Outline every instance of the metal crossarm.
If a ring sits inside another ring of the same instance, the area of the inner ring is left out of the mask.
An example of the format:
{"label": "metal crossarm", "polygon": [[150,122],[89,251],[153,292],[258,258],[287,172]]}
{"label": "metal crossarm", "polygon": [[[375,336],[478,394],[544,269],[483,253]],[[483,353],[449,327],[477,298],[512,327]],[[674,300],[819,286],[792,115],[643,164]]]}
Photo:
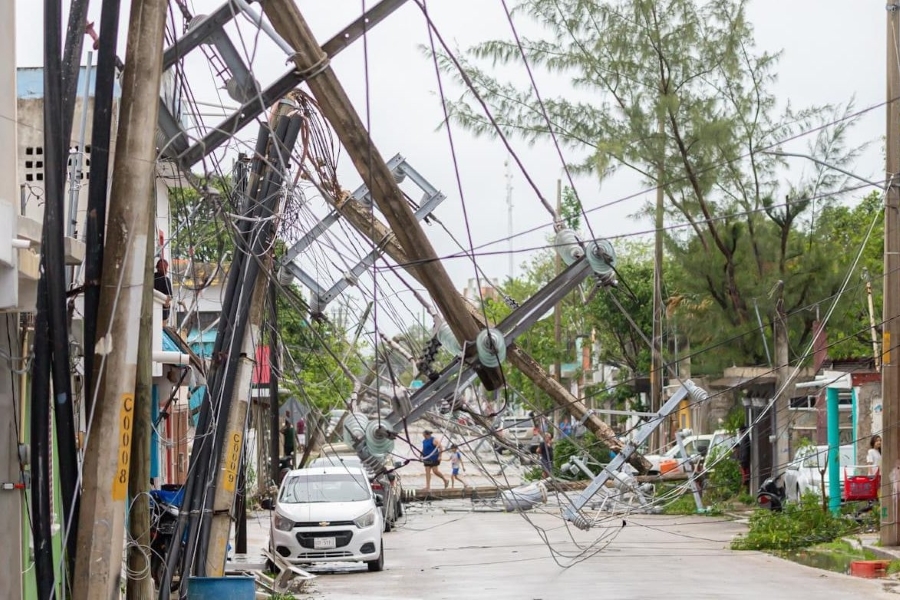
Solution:
{"label": "metal crossarm", "polygon": [[604,469],[572,503],[564,512],[565,519],[571,522],[580,529],[586,530],[590,529],[590,523],[580,511],[598,491],[604,488],[606,484],[627,461],[630,456],[647,440],[655,429],[660,426],[670,413],[676,409],[682,400],[689,396],[698,401],[706,397],[706,392],[697,386],[690,380],[686,380],[676,392],[665,402],[656,415],[640,426],[633,440],[622,449]]}
{"label": "metal crossarm", "polygon": [[[314,314],[321,313],[328,304],[348,287],[355,284],[357,280],[384,252],[383,247],[376,247],[358,262],[340,279],[327,288],[318,282],[315,278],[293,262],[296,258],[318,238],[326,232],[340,217],[335,209],[319,222],[288,250],[283,261],[286,269],[312,291],[309,306]],[[408,176],[424,193],[423,202],[413,213],[418,221],[426,219],[431,213],[446,197],[415,170],[402,155],[398,154],[386,163],[398,182]],[[364,205],[371,206],[371,197],[367,187],[363,184],[350,195]],[[326,196],[326,200],[332,205],[337,205],[336,199]]]}

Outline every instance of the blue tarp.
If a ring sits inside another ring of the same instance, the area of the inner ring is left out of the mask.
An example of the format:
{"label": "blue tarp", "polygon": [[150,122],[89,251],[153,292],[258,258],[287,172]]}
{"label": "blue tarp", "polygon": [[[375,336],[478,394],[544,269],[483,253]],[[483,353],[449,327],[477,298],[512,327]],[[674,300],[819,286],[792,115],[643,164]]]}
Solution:
{"label": "blue tarp", "polygon": [[211,356],[217,334],[217,330],[211,330],[203,332],[202,334],[195,329],[191,331],[187,337],[187,342],[193,352],[202,357],[207,358]]}
{"label": "blue tarp", "polygon": [[[156,428],[154,427],[151,433],[150,456],[151,461],[150,468],[150,475],[152,479],[160,477],[159,439]],[[151,422],[156,424],[159,414],[159,393],[157,384],[152,386],[151,407]]]}
{"label": "blue tarp", "polygon": [[192,416],[193,423],[195,427],[197,426],[199,417],[199,408],[203,401],[206,389],[204,384],[193,389],[190,394],[189,403],[190,412]]}
{"label": "blue tarp", "polygon": [[168,352],[177,352],[181,353],[182,351],[181,347],[178,344],[167,331],[163,330],[162,346],[162,350]]}

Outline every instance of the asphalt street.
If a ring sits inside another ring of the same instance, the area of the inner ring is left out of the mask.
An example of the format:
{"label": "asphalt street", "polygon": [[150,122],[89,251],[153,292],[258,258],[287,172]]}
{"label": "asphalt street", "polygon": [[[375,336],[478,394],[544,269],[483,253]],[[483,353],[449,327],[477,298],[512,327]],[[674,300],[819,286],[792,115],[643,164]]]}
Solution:
{"label": "asphalt street", "polygon": [[[507,599],[550,600],[588,597],[618,599],[713,599],[808,598],[818,600],[898,598],[890,591],[896,582],[866,580],[807,567],[761,553],[730,551],[728,542],[746,526],[723,517],[639,515],[606,519],[586,533],[566,526],[559,516],[559,508],[550,505],[522,514],[500,512],[490,505],[474,505],[469,501],[459,500],[407,506],[407,516],[395,531],[385,535],[386,565],[382,573],[369,573],[363,565],[325,565],[310,570],[318,575],[298,597],[320,600],[371,599]],[[263,545],[266,539],[267,517],[261,513],[250,524],[250,545]]]}

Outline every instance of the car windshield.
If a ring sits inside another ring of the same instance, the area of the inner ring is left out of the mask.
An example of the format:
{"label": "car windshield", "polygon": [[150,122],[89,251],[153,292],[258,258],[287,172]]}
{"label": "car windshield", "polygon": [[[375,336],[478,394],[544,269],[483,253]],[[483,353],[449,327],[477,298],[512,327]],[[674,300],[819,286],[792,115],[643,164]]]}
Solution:
{"label": "car windshield", "polygon": [[350,474],[309,474],[288,476],[283,483],[279,499],[281,503],[292,504],[363,501],[370,498],[369,484],[361,477]]}
{"label": "car windshield", "polygon": [[[710,440],[706,439],[691,439],[683,441],[683,445],[688,456],[692,456],[696,454],[706,454],[710,444]],[[666,458],[674,458],[680,456],[680,450],[676,442],[676,444],[665,453]]]}
{"label": "car windshield", "polygon": [[503,419],[501,423],[501,428],[505,429],[516,428],[530,428],[534,426],[531,421],[527,419],[512,418],[510,419]]}
{"label": "car windshield", "polygon": [[315,459],[309,466],[312,467],[337,466],[342,466],[358,468],[362,468],[361,461],[355,457],[346,457],[348,458],[333,456],[326,456]]}

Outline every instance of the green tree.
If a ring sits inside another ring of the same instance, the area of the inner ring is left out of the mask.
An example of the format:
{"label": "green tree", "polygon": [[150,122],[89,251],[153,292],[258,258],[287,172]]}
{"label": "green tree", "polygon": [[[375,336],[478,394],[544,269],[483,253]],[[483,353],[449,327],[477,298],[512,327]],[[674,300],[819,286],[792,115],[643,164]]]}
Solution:
{"label": "green tree", "polygon": [[170,239],[170,253],[173,258],[213,264],[229,262],[234,249],[233,232],[229,227],[223,213],[233,211],[233,203],[228,192],[232,188],[227,180],[218,178],[201,183],[205,188],[214,192],[201,195],[195,187],[174,187],[169,189],[169,206],[172,228]]}
{"label": "green tree", "polygon": [[[502,129],[534,143],[549,143],[551,134],[578,156],[571,168],[603,178],[623,167],[640,175],[647,185],[663,187],[667,222],[666,250],[679,275],[666,278],[671,313],[695,340],[692,346],[721,348],[709,358],[718,368],[732,362],[765,363],[761,336],[755,331],[754,298],[768,318],[775,304],[767,295],[777,281],[784,281],[784,304],[795,316],[789,323],[795,352],[810,341],[815,312],[799,310],[832,294],[839,285],[842,258],[815,243],[819,216],[845,191],[845,179],[823,167],[785,187],[778,184],[783,160],[764,151],[824,121],[837,124],[819,129],[809,151],[824,162],[841,166],[859,154],[843,142],[851,123],[850,108],[815,107],[778,113],[771,90],[778,55],[757,51],[746,13],[747,0],[594,0],[520,0],[513,14],[535,20],[545,35],[520,41],[494,40],[472,47],[462,59],[468,79],[486,100]],[[522,65],[523,50],[532,68],[568,82],[554,88],[562,91],[539,102],[535,90],[496,78],[483,65]],[[493,127],[469,92],[451,106],[453,119],[477,134],[495,135]],[[439,57],[443,69],[455,73],[453,62],[446,55]]]}

